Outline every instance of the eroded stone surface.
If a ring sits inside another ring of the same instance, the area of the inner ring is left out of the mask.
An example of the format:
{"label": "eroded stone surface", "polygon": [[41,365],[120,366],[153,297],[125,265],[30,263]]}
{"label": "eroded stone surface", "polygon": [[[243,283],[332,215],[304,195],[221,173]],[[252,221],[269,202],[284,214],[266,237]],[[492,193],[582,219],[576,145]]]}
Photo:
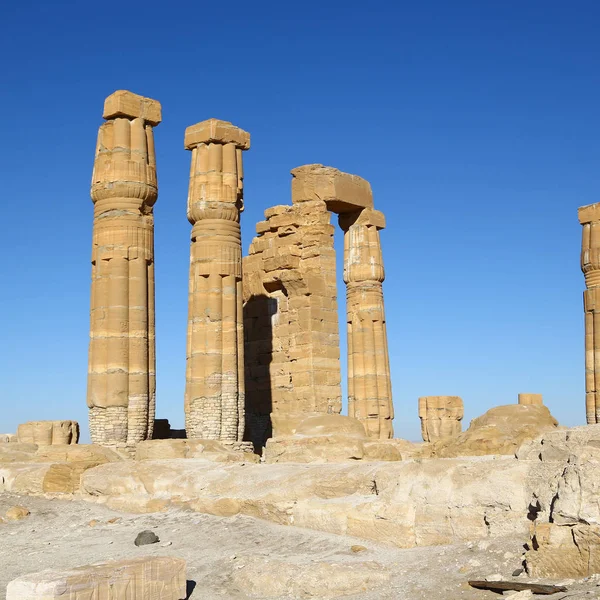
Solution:
{"label": "eroded stone surface", "polygon": [[231,445],[226,445],[213,440],[207,440],[195,439],[191,440],[183,439],[169,439],[165,440],[150,440],[137,444],[135,460],[148,460],[178,458],[195,458],[218,462],[258,462],[259,457],[247,447],[242,450],[239,446],[235,448]]}
{"label": "eroded stone surface", "polygon": [[523,461],[537,461],[542,469],[532,488],[530,504],[530,517],[532,521],[531,537],[526,558],[527,571],[535,577],[583,577],[600,572],[600,506],[597,501],[600,496],[600,424],[583,427],[550,431],[539,438],[526,443],[518,450],[517,457]]}
{"label": "eroded stone surface", "polygon": [[461,422],[464,415],[464,408],[462,399],[457,396],[430,396],[419,398],[419,417],[421,421],[421,431],[424,442],[433,442],[445,438],[450,438],[455,437],[461,433],[462,429]]}
{"label": "eroded stone surface", "polygon": [[67,570],[48,570],[23,576],[9,583],[7,589],[7,600],[87,600],[94,597],[100,600],[127,600],[131,598],[142,598],[149,600],[183,600],[187,597],[186,586],[186,567],[185,560],[171,557],[144,557],[89,565]]}
{"label": "eroded stone surface", "polygon": [[83,474],[83,497],[100,498],[113,508],[137,512],[161,509],[171,503],[218,516],[248,515],[287,525],[294,525],[327,532],[376,540],[402,547],[442,544],[510,534],[526,536],[530,522],[527,518],[529,497],[526,481],[538,463],[533,461],[518,461],[511,457],[489,457],[460,459],[396,462],[325,464],[220,465],[200,460],[127,461],[98,467]]}
{"label": "eroded stone surface", "polygon": [[502,455],[513,455],[524,441],[536,438],[544,432],[556,429],[558,423],[552,416],[547,407],[536,405],[524,405],[515,404],[495,407],[481,416],[472,420],[469,428],[458,436],[439,440],[430,446],[431,456],[442,458],[461,456],[476,456],[497,454]]}
{"label": "eroded stone surface", "polygon": [[351,565],[341,565],[334,562],[325,562],[296,565],[276,560],[266,560],[262,558],[255,558],[246,562],[244,568],[233,572],[233,581],[249,598],[319,598],[328,599],[348,596],[378,588],[389,581],[391,573],[381,565],[370,561],[358,562]]}
{"label": "eroded stone surface", "polygon": [[31,421],[19,425],[17,431],[17,436],[18,442],[42,445],[54,445],[77,444],[79,439],[79,425],[76,421],[66,420],[58,420],[56,421]]}

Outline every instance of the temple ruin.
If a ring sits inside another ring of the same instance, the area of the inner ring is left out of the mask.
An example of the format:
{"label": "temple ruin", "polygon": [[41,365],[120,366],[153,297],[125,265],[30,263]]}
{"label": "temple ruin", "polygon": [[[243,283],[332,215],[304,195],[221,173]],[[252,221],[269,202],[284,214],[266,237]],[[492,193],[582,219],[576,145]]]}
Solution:
{"label": "temple ruin", "polygon": [[242,152],[250,147],[250,134],[228,122],[211,119],[187,128],[185,135],[185,148],[192,152],[187,213],[188,219],[192,225],[190,259],[189,300],[186,364],[185,416],[187,437],[234,442],[241,441],[244,433],[244,381],[242,299],[242,270],[240,213],[243,208],[243,181]]}
{"label": "temple ruin", "polygon": [[[120,90],[107,98],[96,150],[91,193],[94,204],[88,396],[91,444],[79,444],[79,424],[71,420],[28,421],[0,437],[0,523],[4,532],[0,555],[8,600],[98,597],[125,600],[132,597],[185,599],[198,597],[292,598],[459,597],[478,599],[472,590],[517,591],[513,599],[580,588],[568,598],[596,597],[600,578],[600,389],[600,311],[595,300],[600,288],[600,203],[578,210],[583,229],[582,268],[585,275],[586,402],[588,427],[560,427],[539,393],[521,393],[508,404],[492,407],[462,430],[464,406],[460,396],[422,396],[417,400],[423,443],[393,437],[392,395],[383,294],[384,268],[379,233],[386,225],[384,215],[375,209],[370,184],[362,178],[314,163],[292,169],[291,203],[267,208],[246,257],[242,258],[240,216],[243,206],[242,153],[250,147],[250,134],[228,122],[210,118],[186,129],[184,145],[192,153],[187,214],[191,227],[184,430],[172,429],[167,419],[155,419],[155,366],[153,211],[157,190],[153,129],[162,120],[159,102]],[[344,235],[343,279],[346,286],[348,415],[342,416],[342,395],[333,212]],[[138,556],[138,546],[161,542],[161,556]],[[446,545],[438,554],[420,552],[406,561],[410,548]],[[61,514],[64,499],[90,503]],[[556,586],[538,582],[539,577],[570,578]],[[276,529],[253,524],[254,519],[289,526]],[[46,569],[26,574],[26,564]],[[190,563],[170,553],[186,552]]]}
{"label": "temple ruin", "polygon": [[581,258],[581,268],[584,274],[586,289],[584,293],[585,335],[585,378],[586,400],[586,418],[588,424],[600,423],[600,202],[579,208],[578,215],[580,223],[583,227]]}
{"label": "temple ruin", "polygon": [[391,439],[393,411],[382,287],[384,272],[378,231],[386,226],[383,215],[374,209],[370,184],[362,178],[320,165],[306,165],[292,170],[292,205],[276,206],[265,211],[265,221],[258,223],[248,256],[243,259],[244,287],[244,312],[247,410],[246,415],[246,437],[260,447],[271,434],[271,412],[311,412],[337,414],[341,412],[341,379],[334,241],[334,226],[330,224],[330,212],[337,213],[344,236],[344,277],[347,289],[348,366],[348,414],[361,422],[371,438]]}
{"label": "temple ruin", "polygon": [[103,116],[106,121],[99,129],[91,188],[94,211],[92,257],[91,310],[87,403],[89,408],[90,435],[94,443],[132,447],[138,442],[151,437],[155,413],[155,344],[153,207],[158,195],[153,128],[161,122],[161,106],[159,102],[125,91],[118,91],[106,98]]}

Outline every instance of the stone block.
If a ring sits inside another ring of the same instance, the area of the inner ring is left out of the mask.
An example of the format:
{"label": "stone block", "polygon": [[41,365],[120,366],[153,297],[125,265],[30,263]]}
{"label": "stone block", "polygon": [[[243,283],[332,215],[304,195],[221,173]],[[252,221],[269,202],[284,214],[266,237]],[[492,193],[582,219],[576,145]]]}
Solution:
{"label": "stone block", "polygon": [[184,145],[186,149],[190,150],[200,144],[216,143],[225,144],[234,143],[238,149],[246,150],[250,148],[250,134],[229,122],[212,118],[188,127],[185,131]]}
{"label": "stone block", "polygon": [[543,433],[555,430],[558,424],[546,406],[514,404],[494,407],[481,416],[472,420],[468,430],[454,437],[436,440],[430,447],[433,457],[444,458],[461,456],[504,455],[514,455],[522,444],[537,437]]}
{"label": "stone block", "polygon": [[139,442],[136,447],[135,460],[154,460],[183,458],[194,459],[201,459],[214,462],[256,462],[259,457],[250,451],[242,447],[243,443],[232,444],[222,443],[215,440],[191,439],[166,439],[164,440],[150,440]]}
{"label": "stone block", "polygon": [[331,463],[362,459],[364,455],[363,439],[341,434],[332,434],[330,435],[302,436],[283,436],[267,440],[263,456],[265,463],[280,463],[284,462],[301,463]]}
{"label": "stone block", "polygon": [[318,200],[325,201],[329,210],[337,213],[352,212],[360,209],[373,207],[373,197],[369,182],[358,176],[342,172],[337,169],[316,164],[302,166],[292,170],[292,200],[293,204],[309,201]]}
{"label": "stone block", "polygon": [[362,423],[354,418],[336,414],[328,414],[317,412],[289,412],[284,410],[271,413],[274,437],[293,435],[313,436],[326,435],[342,435],[362,439],[367,437]]}
{"label": "stone block", "polygon": [[594,203],[594,204],[583,206],[578,209],[578,217],[579,221],[582,225],[596,221],[600,221],[600,203]]}
{"label": "stone block", "polygon": [[518,393],[518,404],[523,405],[543,405],[543,398],[542,394],[528,393]]}
{"label": "stone block", "polygon": [[104,106],[103,119],[125,118],[132,119],[141,118],[153,126],[158,125],[161,121],[161,105],[158,101],[124,90],[118,90],[106,98]]}
{"label": "stone block", "polygon": [[76,421],[64,420],[58,421],[32,421],[18,425],[17,433],[18,441],[22,443],[31,443],[41,445],[62,445],[77,444],[79,437],[79,425]]}
{"label": "stone block", "polygon": [[88,600],[92,598],[100,600],[126,600],[137,598],[147,600],[184,600],[187,596],[186,564],[183,559],[171,557],[145,557],[94,564],[66,570],[51,569],[23,576],[10,582],[7,588],[7,600]]}
{"label": "stone block", "polygon": [[421,420],[421,427],[423,440],[427,442],[431,442],[444,438],[455,437],[461,433],[461,421],[464,415],[463,400],[457,396],[429,396],[419,398],[419,416]]}

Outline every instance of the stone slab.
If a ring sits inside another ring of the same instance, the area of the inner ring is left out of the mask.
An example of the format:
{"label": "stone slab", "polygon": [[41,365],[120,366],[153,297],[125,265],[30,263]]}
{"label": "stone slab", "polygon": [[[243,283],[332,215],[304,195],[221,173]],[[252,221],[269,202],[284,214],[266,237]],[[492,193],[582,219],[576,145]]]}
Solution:
{"label": "stone slab", "polygon": [[47,570],[23,576],[8,583],[6,600],[88,600],[92,598],[99,600],[183,600],[187,597],[186,564],[183,559],[170,557],[146,557],[101,563],[79,567],[69,570]]}
{"label": "stone slab", "polygon": [[137,118],[142,118],[152,126],[158,125],[162,119],[160,102],[131,92],[126,90],[117,90],[106,98],[104,106],[103,118],[108,120],[121,117],[134,119]]}

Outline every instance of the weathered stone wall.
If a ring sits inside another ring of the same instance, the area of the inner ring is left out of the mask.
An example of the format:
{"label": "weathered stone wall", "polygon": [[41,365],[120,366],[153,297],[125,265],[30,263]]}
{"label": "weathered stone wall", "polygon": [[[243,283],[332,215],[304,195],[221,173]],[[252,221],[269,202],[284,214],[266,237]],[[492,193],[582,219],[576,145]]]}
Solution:
{"label": "weathered stone wall", "polygon": [[349,416],[361,421],[369,437],[387,439],[392,437],[393,408],[382,285],[384,274],[379,232],[385,225],[384,215],[374,210],[371,188],[366,179],[313,163],[292,170],[292,206],[276,206],[265,211],[265,220],[257,224],[257,236],[252,242],[248,256],[243,259],[247,411],[247,437],[260,447],[271,434],[269,413],[281,411],[340,413],[341,405],[335,252],[333,241],[334,228],[330,221],[330,212],[338,213],[340,225],[344,232],[344,279],[347,286],[348,363]]}
{"label": "weathered stone wall", "polygon": [[265,211],[265,220],[257,224],[257,236],[251,244],[249,255],[243,259],[244,285],[244,314],[247,405],[246,416],[247,438],[261,446],[270,435],[270,412],[312,411],[338,414],[341,410],[341,400],[335,252],[333,245],[334,228],[325,202],[315,200],[292,206],[276,206]]}

